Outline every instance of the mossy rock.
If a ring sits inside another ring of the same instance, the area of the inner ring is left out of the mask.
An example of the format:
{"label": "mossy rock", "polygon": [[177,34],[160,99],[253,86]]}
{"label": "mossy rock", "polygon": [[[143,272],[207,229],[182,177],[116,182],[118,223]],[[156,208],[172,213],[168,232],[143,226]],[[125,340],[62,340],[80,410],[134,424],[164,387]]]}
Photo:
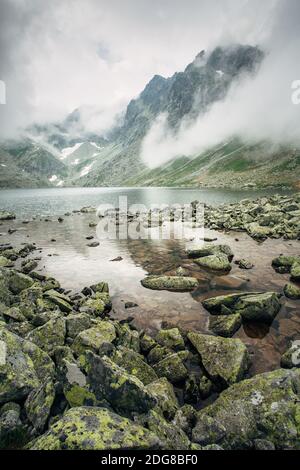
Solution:
{"label": "mossy rock", "polygon": [[123,346],[139,353],[140,351],[141,345],[139,332],[131,328],[129,324],[126,323],[122,324],[118,322],[114,322],[114,326],[117,334],[117,338],[115,342],[118,346]]}
{"label": "mossy rock", "polygon": [[129,374],[134,376],[138,378],[144,385],[147,385],[154,381],[158,378],[156,373],[150,365],[146,363],[142,355],[134,351],[124,347],[120,347],[113,353],[112,359],[116,364],[126,370]]}
{"label": "mossy rock", "polygon": [[63,387],[63,391],[66,399],[70,407],[91,406],[97,406],[101,403],[97,399],[95,395],[89,388],[86,377],[80,369],[77,364],[72,358],[68,357],[68,359],[61,359],[59,368],[60,372],[60,379],[62,383]]}
{"label": "mossy rock", "polygon": [[295,300],[299,300],[300,298],[300,288],[295,285],[296,284],[289,283],[285,285],[284,290],[284,294],[287,298]]}
{"label": "mossy rock", "polygon": [[177,411],[173,420],[173,424],[183,430],[188,437],[191,438],[192,434],[192,430],[194,427],[196,423],[197,419],[197,413],[194,407],[190,405],[186,404],[184,406],[177,410]]}
{"label": "mossy rock", "polygon": [[59,308],[62,312],[69,313],[72,311],[72,303],[69,297],[65,295],[60,293],[57,291],[53,289],[49,290],[47,290],[44,294],[45,299],[48,300],[59,307]]}
{"label": "mossy rock", "polygon": [[157,400],[149,392],[142,382],[137,378],[129,374],[122,368],[115,364],[112,360],[105,356],[103,357],[97,356],[88,350],[86,353],[85,370],[90,390],[94,393],[97,399],[104,399],[108,401],[117,412],[130,416],[134,413],[146,413],[157,405]]}
{"label": "mossy rock", "polygon": [[212,332],[218,336],[221,336],[227,338],[231,337],[238,331],[242,324],[242,319],[240,314],[231,314],[229,315],[224,315],[214,316],[210,317],[209,324],[209,328]]}
{"label": "mossy rock", "polygon": [[31,391],[40,385],[40,382],[35,369],[34,364],[30,356],[24,350],[24,342],[22,339],[10,332],[4,327],[0,325],[0,374],[1,378],[0,385],[0,404],[10,401],[25,399]]}
{"label": "mossy rock", "polygon": [[124,450],[148,450],[160,448],[160,443],[158,438],[148,430],[139,425],[104,408],[79,407],[73,408],[66,412],[62,419],[55,423],[48,432],[31,443],[28,448],[32,450],[115,450],[119,449]]}
{"label": "mossy rock", "polygon": [[231,249],[228,245],[222,245],[204,244],[204,245],[187,250],[188,257],[196,259],[200,258],[219,254],[223,254],[227,256],[227,257],[230,261],[233,259],[234,255]]}
{"label": "mossy rock", "polygon": [[138,417],[138,421],[149,430],[158,437],[161,442],[164,449],[171,450],[189,450],[190,446],[190,442],[188,438],[182,429],[172,423],[166,421],[161,414],[153,410],[151,410],[147,415],[143,415]]}
{"label": "mossy rock", "polygon": [[295,341],[287,351],[282,355],[281,360],[281,367],[288,369],[296,368],[300,368],[300,341]]}
{"label": "mossy rock", "polygon": [[169,348],[163,347],[165,346],[156,345],[155,347],[151,349],[147,357],[149,364],[153,365],[159,362],[169,355],[173,353],[172,352]]}
{"label": "mossy rock", "polygon": [[91,317],[87,314],[83,313],[79,313],[75,314],[71,314],[66,317],[66,331],[67,337],[74,339],[78,334],[85,330],[89,329],[92,325],[92,321]]}
{"label": "mossy rock", "polygon": [[0,254],[0,267],[12,267],[13,265],[12,261],[11,261],[7,258],[5,256],[1,256]]}
{"label": "mossy rock", "polygon": [[282,255],[278,257],[274,259],[273,258],[272,265],[275,268],[285,267],[290,268],[296,263],[299,263],[300,265],[300,256],[286,256]]}
{"label": "mossy rock", "polygon": [[111,343],[116,339],[116,333],[114,325],[111,321],[99,321],[97,325],[93,327],[83,331],[77,335],[72,345],[72,349],[77,355],[84,354],[85,350],[90,350],[98,353],[102,351],[106,351],[107,347],[110,348],[112,347]]}
{"label": "mossy rock", "polygon": [[291,279],[295,281],[300,281],[300,262],[297,262],[293,264],[291,268]]}
{"label": "mossy rock", "polygon": [[214,271],[227,272],[231,271],[232,267],[230,262],[225,254],[220,253],[218,254],[212,255],[196,259],[193,261],[200,267]]}
{"label": "mossy rock", "polygon": [[177,292],[187,292],[195,290],[198,286],[198,282],[197,279],[191,277],[173,276],[149,276],[141,281],[143,287],[154,290],[165,290]]}
{"label": "mossy rock", "polygon": [[185,344],[182,336],[178,328],[171,328],[173,329],[160,330],[156,336],[156,340],[159,344],[168,348],[173,349],[177,351],[182,350],[185,348]]}
{"label": "mossy rock", "polygon": [[27,417],[33,426],[35,431],[35,432],[39,434],[43,432],[50,414],[51,408],[53,404],[55,396],[55,391],[53,382],[51,378],[45,381],[40,387],[32,391],[28,396],[25,402],[25,409]]}
{"label": "mossy rock", "polygon": [[156,408],[162,413],[165,419],[171,420],[174,416],[179,407],[178,401],[174,392],[174,389],[171,383],[164,377],[163,377],[147,385],[147,389],[157,400],[158,404]]}
{"label": "mossy rock", "polygon": [[63,346],[65,342],[66,330],[66,323],[65,319],[61,317],[57,317],[49,321],[44,325],[35,329],[27,335],[27,339],[35,344],[50,355],[53,355],[54,349],[58,346]]}
{"label": "mossy rock", "polygon": [[34,282],[32,278],[24,274],[14,270],[10,270],[9,277],[9,283],[8,281],[9,288],[13,294],[17,294],[21,293],[24,289],[30,288],[32,286]]}
{"label": "mossy rock", "polygon": [[170,354],[160,361],[153,366],[155,371],[159,377],[165,377],[172,383],[178,383],[184,381],[188,375],[188,371],[180,357],[180,353],[176,353],[174,354]]}
{"label": "mossy rock", "polygon": [[213,382],[222,387],[227,387],[242,379],[249,365],[249,358],[246,346],[238,339],[232,339],[217,337],[190,332],[188,338],[199,353],[202,364],[208,376]]}
{"label": "mossy rock", "polygon": [[15,403],[11,402],[12,403],[7,403],[1,408],[0,413],[0,449],[7,450],[11,449],[22,448],[28,438],[27,431],[20,418],[20,412],[21,410],[19,405]]}
{"label": "mossy rock", "polygon": [[151,350],[157,345],[156,341],[150,336],[146,334],[144,334],[140,339],[140,347],[142,352],[146,355],[148,355]]}
{"label": "mossy rock", "polygon": [[272,372],[261,374],[232,386],[223,392],[215,402],[198,413],[198,420],[193,432],[193,441],[202,445],[219,445],[227,449],[252,449],[255,439],[265,439],[271,442],[278,449],[300,449],[299,430],[300,417],[299,391],[300,369],[289,370],[281,369]]}
{"label": "mossy rock", "polygon": [[281,307],[279,300],[280,296],[276,293],[272,292],[268,292],[263,294],[258,294],[248,295],[240,298],[234,307],[234,312],[238,313],[242,316],[243,320],[252,321],[257,321],[271,324],[279,312]]}
{"label": "mossy rock", "polygon": [[102,317],[111,310],[112,305],[111,300],[109,294],[105,292],[101,293],[102,292],[96,292],[93,297],[88,298],[84,300],[81,304],[80,310],[85,312],[85,311],[90,313],[94,315],[96,317]]}

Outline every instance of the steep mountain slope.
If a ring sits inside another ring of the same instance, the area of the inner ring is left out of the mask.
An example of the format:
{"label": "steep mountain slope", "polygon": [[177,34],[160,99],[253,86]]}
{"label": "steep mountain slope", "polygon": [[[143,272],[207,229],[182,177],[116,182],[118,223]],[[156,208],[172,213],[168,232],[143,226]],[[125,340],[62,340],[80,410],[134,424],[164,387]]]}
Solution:
{"label": "steep mountain slope", "polygon": [[0,183],[1,187],[38,187],[51,186],[67,177],[68,170],[64,163],[59,160],[56,156],[47,149],[31,140],[27,138],[19,141],[10,141],[1,143],[0,150]]}
{"label": "steep mountain slope", "polygon": [[73,179],[74,184],[86,186],[111,185],[121,185],[125,182],[137,180],[143,183],[142,175],[148,172],[140,157],[140,149],[141,143],[156,118],[162,113],[167,113],[169,125],[175,131],[183,119],[193,119],[200,114],[206,112],[212,104],[224,98],[232,84],[236,79],[244,74],[254,74],[263,58],[263,53],[256,47],[236,45],[226,48],[216,48],[207,58],[204,51],[200,52],[192,63],[188,65],[184,71],[167,78],[156,75],[147,85],[138,98],[129,102],[122,127],[115,129],[110,135],[110,144],[101,151],[88,173],[83,176],[79,173]]}

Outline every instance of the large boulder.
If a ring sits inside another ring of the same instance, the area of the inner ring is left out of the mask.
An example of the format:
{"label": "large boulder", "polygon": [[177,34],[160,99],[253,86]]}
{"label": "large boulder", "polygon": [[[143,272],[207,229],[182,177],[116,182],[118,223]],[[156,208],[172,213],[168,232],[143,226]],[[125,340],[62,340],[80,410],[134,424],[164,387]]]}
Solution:
{"label": "large boulder", "polygon": [[198,282],[197,279],[191,277],[175,276],[149,276],[141,281],[143,287],[154,290],[167,290],[177,292],[186,292],[195,290],[198,286]]}
{"label": "large boulder", "polygon": [[188,338],[199,353],[202,364],[208,376],[213,382],[222,387],[227,387],[242,379],[249,365],[249,357],[246,346],[238,339],[232,339],[217,337],[191,332],[188,334]]}
{"label": "large boulder", "polygon": [[222,392],[218,399],[211,405],[199,412],[197,423],[193,431],[193,441],[202,445],[210,445],[217,444],[227,449],[248,449],[253,447],[256,439],[265,439],[271,442],[278,449],[300,449],[299,431],[300,395],[300,369],[288,370],[280,369],[275,371],[259,375],[234,385]]}
{"label": "large boulder", "polygon": [[136,352],[124,347],[120,347],[113,353],[112,359],[116,364],[126,370],[129,374],[134,376],[138,378],[144,385],[147,385],[154,381],[158,379],[157,375],[154,370],[150,365],[146,363],[142,355]]}
{"label": "large boulder", "polygon": [[161,330],[157,333],[156,338],[157,343],[168,348],[176,350],[182,350],[186,347],[185,346],[184,340],[178,328],[170,328],[172,329]]}
{"label": "large boulder", "polygon": [[188,375],[188,371],[183,362],[181,353],[173,353],[175,354],[170,354],[154,365],[153,367],[155,371],[159,377],[166,377],[170,382],[174,384],[184,381]]}
{"label": "large boulder", "polygon": [[25,404],[25,408],[27,416],[34,428],[35,432],[39,433],[43,432],[48,419],[50,414],[51,408],[53,404],[55,396],[55,391],[53,382],[51,379],[47,379],[40,387],[36,389],[31,391],[26,400]]}
{"label": "large boulder", "polygon": [[116,333],[114,325],[111,321],[99,321],[97,325],[93,327],[83,331],[77,335],[72,345],[72,350],[78,355],[83,354],[86,350],[90,350],[97,353],[102,352],[107,352],[107,350],[112,348],[111,342],[116,339]]}
{"label": "large boulder", "polygon": [[108,401],[117,412],[130,416],[134,413],[146,413],[157,404],[157,400],[150,393],[141,381],[132,375],[130,375],[122,368],[115,364],[112,360],[105,356],[103,357],[97,356],[93,353],[87,350],[85,365],[85,369],[90,390],[94,393],[97,399],[104,399]]}
{"label": "large boulder", "polygon": [[156,398],[158,403],[157,407],[164,417],[169,420],[173,418],[175,414],[179,407],[178,401],[174,392],[174,389],[171,383],[164,377],[163,377],[147,385],[147,390]]}
{"label": "large boulder", "polygon": [[85,330],[89,329],[92,325],[92,320],[90,316],[90,315],[83,313],[78,313],[76,314],[71,314],[67,316],[66,321],[66,329],[67,337],[74,339],[78,334]]}
{"label": "large boulder", "polygon": [[10,401],[25,399],[32,390],[40,386],[40,382],[32,359],[24,349],[25,341],[11,333],[4,327],[0,326],[0,375],[1,379],[0,384],[0,404]]}
{"label": "large boulder", "polygon": [[57,317],[45,323],[43,326],[37,328],[32,331],[27,335],[27,339],[35,344],[43,350],[49,354],[52,355],[55,348],[59,346],[63,346],[65,342],[66,330],[66,320],[62,317]]}
{"label": "large boulder", "polygon": [[125,450],[148,450],[160,448],[159,439],[148,430],[139,425],[104,408],[79,407],[71,409],[65,413],[61,420],[52,425],[49,431],[30,444],[28,448],[32,450],[114,450],[120,449]]}
{"label": "large boulder", "polygon": [[232,268],[231,264],[226,254],[219,253],[219,254],[212,255],[193,260],[199,266],[213,271],[228,272],[232,269]]}
{"label": "large boulder", "polygon": [[279,300],[280,295],[274,292],[261,293],[251,292],[242,293],[220,296],[204,300],[202,304],[210,313],[218,315],[223,315],[240,314],[243,320],[250,321],[259,321],[267,323],[271,323],[279,312],[281,307]]}

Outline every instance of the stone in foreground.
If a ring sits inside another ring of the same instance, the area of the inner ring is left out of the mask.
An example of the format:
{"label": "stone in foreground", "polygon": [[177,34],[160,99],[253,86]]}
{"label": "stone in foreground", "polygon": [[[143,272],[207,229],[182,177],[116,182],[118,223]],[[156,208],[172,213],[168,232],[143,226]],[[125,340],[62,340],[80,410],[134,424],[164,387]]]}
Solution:
{"label": "stone in foreground", "polygon": [[149,276],[141,281],[143,287],[154,290],[167,290],[177,292],[186,292],[195,290],[198,286],[198,282],[197,279],[191,277],[173,276]]}
{"label": "stone in foreground", "polygon": [[55,423],[48,432],[27,446],[31,450],[115,450],[119,449],[126,450],[132,449],[137,450],[147,449],[148,450],[160,448],[159,439],[153,434],[141,426],[134,423],[128,419],[122,417],[103,408],[91,407],[80,407],[73,408],[66,412],[62,419]]}
{"label": "stone in foreground", "polygon": [[242,379],[249,366],[249,358],[246,346],[238,339],[232,339],[217,337],[190,332],[188,338],[199,353],[203,366],[211,380],[218,385],[222,387],[227,387]]}
{"label": "stone in foreground", "polygon": [[286,370],[280,369],[275,371],[259,375],[234,385],[222,392],[218,399],[211,405],[198,413],[198,420],[193,432],[193,441],[203,445],[220,445],[225,449],[252,449],[256,439],[265,439],[272,443],[278,449],[300,449],[299,430],[300,400],[300,391],[299,387],[300,375],[300,369]]}

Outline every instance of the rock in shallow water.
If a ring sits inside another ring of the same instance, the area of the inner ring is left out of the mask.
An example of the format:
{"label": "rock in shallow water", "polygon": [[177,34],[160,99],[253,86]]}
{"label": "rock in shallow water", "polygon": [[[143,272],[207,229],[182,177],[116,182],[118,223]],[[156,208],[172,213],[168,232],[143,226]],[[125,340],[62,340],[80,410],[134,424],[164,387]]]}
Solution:
{"label": "rock in shallow water", "polygon": [[222,315],[214,316],[210,317],[209,324],[209,328],[214,334],[227,338],[233,337],[234,333],[238,331],[242,324],[242,319],[240,314],[233,314],[231,315]]}
{"label": "rock in shallow water", "polygon": [[139,425],[104,408],[78,407],[67,411],[61,420],[54,424],[49,431],[27,446],[32,450],[113,450],[122,449],[127,450],[131,449],[138,450],[146,449],[148,450],[160,448],[160,443],[158,438],[148,430]]}
{"label": "rock in shallow water", "polygon": [[149,276],[141,281],[143,287],[148,288],[154,290],[167,290],[177,292],[186,292],[195,290],[198,286],[198,282],[195,278],[179,276]]}

